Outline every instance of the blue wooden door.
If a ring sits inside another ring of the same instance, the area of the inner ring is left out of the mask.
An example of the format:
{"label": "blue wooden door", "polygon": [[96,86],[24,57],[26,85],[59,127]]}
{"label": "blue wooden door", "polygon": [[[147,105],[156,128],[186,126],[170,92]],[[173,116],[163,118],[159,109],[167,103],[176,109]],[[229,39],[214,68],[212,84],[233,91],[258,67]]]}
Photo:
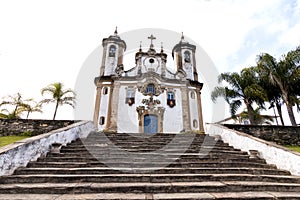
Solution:
{"label": "blue wooden door", "polygon": [[144,133],[151,133],[149,134],[157,133],[158,131],[158,117],[155,115],[145,115],[144,118]]}

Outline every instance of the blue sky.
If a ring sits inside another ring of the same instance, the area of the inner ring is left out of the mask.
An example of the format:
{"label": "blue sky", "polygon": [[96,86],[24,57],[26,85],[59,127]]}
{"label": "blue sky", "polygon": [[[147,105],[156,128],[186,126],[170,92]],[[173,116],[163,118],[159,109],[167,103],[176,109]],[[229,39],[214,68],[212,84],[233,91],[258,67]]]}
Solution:
{"label": "blue sky", "polygon": [[[33,97],[40,101],[40,89],[45,86],[56,81],[63,81],[67,87],[74,88],[75,81],[81,67],[87,57],[97,46],[101,45],[102,38],[106,37],[113,33],[115,25],[119,27],[119,33],[131,31],[135,29],[148,28],[161,28],[179,32],[183,31],[185,35],[192,39],[203,48],[213,61],[219,72],[233,72],[255,64],[256,55],[263,52],[267,52],[278,58],[283,54],[299,45],[300,45],[300,0],[245,0],[241,1],[229,0],[220,1],[214,0],[167,0],[163,1],[159,0],[148,1],[132,0],[125,1],[121,0],[107,1],[86,0],[88,1],[68,0],[63,1],[55,0],[50,1],[30,0],[25,1],[17,0],[6,1],[2,0],[0,4],[0,67],[1,71],[0,88],[0,97],[21,92],[25,98]],[[58,119],[73,118],[72,108],[64,107],[58,114]],[[53,107],[47,106],[43,118],[51,118]],[[33,116],[39,119],[40,113]],[[207,93],[204,98],[210,98]],[[210,121],[208,116],[206,121]]]}

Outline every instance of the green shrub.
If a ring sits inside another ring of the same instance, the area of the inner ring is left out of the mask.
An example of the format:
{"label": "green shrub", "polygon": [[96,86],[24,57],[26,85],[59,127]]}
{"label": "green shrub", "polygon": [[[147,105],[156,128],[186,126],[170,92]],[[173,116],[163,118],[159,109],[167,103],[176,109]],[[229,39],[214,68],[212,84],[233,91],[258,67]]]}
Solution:
{"label": "green shrub", "polygon": [[24,132],[19,135],[21,136],[25,136],[29,137],[33,136],[33,132],[29,130],[29,131]]}

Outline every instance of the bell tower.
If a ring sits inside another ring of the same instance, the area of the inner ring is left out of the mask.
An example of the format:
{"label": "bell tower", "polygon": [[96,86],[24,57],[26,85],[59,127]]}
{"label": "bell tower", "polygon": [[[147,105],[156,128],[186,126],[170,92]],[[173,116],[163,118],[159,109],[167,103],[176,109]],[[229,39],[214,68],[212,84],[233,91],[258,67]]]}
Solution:
{"label": "bell tower", "polygon": [[184,71],[186,74],[186,79],[188,79],[194,81],[198,81],[198,75],[196,67],[196,61],[195,56],[196,46],[188,43],[184,38],[183,33],[182,34],[181,39],[179,43],[175,45],[172,51],[173,60],[174,58],[177,69],[177,71]]}
{"label": "bell tower", "polygon": [[108,37],[109,38],[104,38],[102,42],[103,50],[102,62],[100,70],[100,76],[110,76],[116,74],[116,71],[117,67],[121,67],[123,63],[123,54],[126,49],[126,45],[125,41],[122,40],[118,34],[117,29],[116,27],[114,34]]}

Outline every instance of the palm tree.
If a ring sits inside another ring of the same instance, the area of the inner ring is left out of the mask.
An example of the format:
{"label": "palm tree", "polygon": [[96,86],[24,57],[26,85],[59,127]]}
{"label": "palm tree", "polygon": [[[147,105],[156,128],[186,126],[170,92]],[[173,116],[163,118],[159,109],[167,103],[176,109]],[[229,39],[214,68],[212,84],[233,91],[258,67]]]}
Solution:
{"label": "palm tree", "polygon": [[10,95],[3,100],[0,104],[0,106],[7,105],[9,105],[14,106],[14,110],[11,112],[10,113],[7,109],[1,110],[4,111],[8,114],[4,114],[3,116],[7,115],[8,118],[13,119],[20,118],[21,112],[22,114],[22,109],[25,105],[26,103],[24,102],[29,101],[30,101],[30,99],[24,100],[22,99],[22,95],[19,93],[15,94],[17,95],[12,96]]}
{"label": "palm tree", "polygon": [[300,47],[296,48],[296,50],[292,50],[285,55],[278,63],[274,57],[266,53],[261,54],[258,58],[257,65],[259,72],[262,77],[267,77],[271,84],[276,85],[279,89],[283,100],[286,105],[289,117],[292,125],[295,126],[297,125],[293,111],[293,107],[295,104],[299,108],[300,103],[298,99],[299,93],[300,73],[299,63],[300,61]]}
{"label": "palm tree", "polygon": [[[270,105],[269,109],[276,107],[282,125],[284,125],[284,119],[283,121],[282,111],[281,107],[283,103],[282,100],[282,96],[280,90],[278,86],[270,83],[269,78],[270,77],[259,76],[259,85],[263,87],[268,98],[268,101]],[[257,67],[256,68],[257,72],[259,73],[259,71]],[[277,118],[275,118],[277,123],[278,126],[278,123]],[[275,109],[274,112],[275,114]]]}
{"label": "palm tree", "polygon": [[223,81],[227,82],[230,86],[219,87],[215,87],[211,95],[212,100],[215,101],[217,97],[223,97],[229,105],[230,107],[231,116],[234,116],[240,106],[241,106],[243,102],[246,106],[249,118],[251,124],[256,124],[254,117],[254,110],[252,106],[254,102],[260,107],[264,107],[264,101],[268,99],[263,89],[258,83],[258,77],[253,67],[249,68],[244,68],[239,75],[237,72],[229,73],[223,73],[219,75],[218,80],[219,84]]}
{"label": "palm tree", "polygon": [[74,91],[70,89],[63,89],[63,85],[61,82],[57,82],[52,84],[51,84],[44,88],[42,88],[41,93],[43,95],[46,93],[50,93],[48,94],[52,95],[52,98],[42,100],[41,103],[54,103],[56,104],[54,113],[53,118],[54,121],[55,119],[58,107],[59,106],[65,104],[72,106],[74,109],[76,102],[76,95]]}
{"label": "palm tree", "polygon": [[20,116],[22,112],[22,111],[19,110],[21,109],[17,109],[17,111],[13,111],[11,112],[7,109],[1,109],[0,114],[0,118],[5,119],[18,119],[22,118]]}
{"label": "palm tree", "polygon": [[[272,119],[275,117],[268,115],[261,115],[261,112],[260,112],[262,108],[258,107],[254,110],[254,116],[255,124],[260,124],[260,125],[264,124],[268,124],[271,125],[274,120]],[[240,120],[248,120],[249,118],[249,113],[246,111],[244,111],[237,115],[240,117]]]}
{"label": "palm tree", "polygon": [[24,104],[21,109],[22,109],[23,112],[27,112],[26,117],[27,120],[28,118],[30,113],[37,112],[43,113],[42,112],[42,104],[40,103],[38,103],[32,99],[29,102]]}

